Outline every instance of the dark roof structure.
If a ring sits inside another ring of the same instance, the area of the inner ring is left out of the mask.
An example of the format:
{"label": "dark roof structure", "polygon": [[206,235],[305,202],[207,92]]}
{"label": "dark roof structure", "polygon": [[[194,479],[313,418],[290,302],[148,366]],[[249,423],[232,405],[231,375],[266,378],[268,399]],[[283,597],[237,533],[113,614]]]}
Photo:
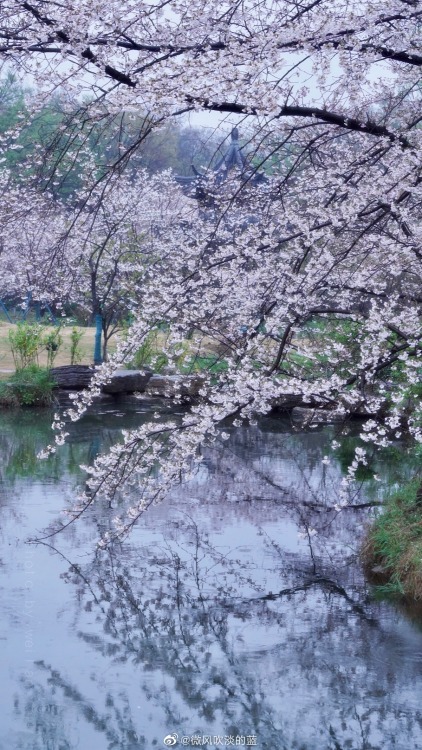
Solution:
{"label": "dark roof structure", "polygon": [[235,169],[239,172],[241,176],[248,176],[252,184],[257,184],[265,181],[265,176],[257,172],[251,176],[251,171],[246,158],[239,143],[239,132],[236,127],[231,130],[231,141],[226,153],[217,163],[214,168],[207,173],[202,173],[192,165],[193,176],[176,176],[176,181],[183,187],[185,192],[191,197],[196,199],[201,202],[207,202],[208,197],[207,194],[206,185],[212,175],[216,185],[221,184],[226,180],[230,172]]}

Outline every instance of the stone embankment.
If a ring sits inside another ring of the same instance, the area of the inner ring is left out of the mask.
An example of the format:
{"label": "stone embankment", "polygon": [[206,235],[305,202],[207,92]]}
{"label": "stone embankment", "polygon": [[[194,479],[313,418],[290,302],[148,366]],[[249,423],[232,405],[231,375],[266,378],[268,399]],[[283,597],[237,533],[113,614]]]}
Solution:
{"label": "stone embankment", "polygon": [[[102,402],[129,401],[133,399],[158,397],[169,399],[178,399],[187,404],[199,397],[204,380],[200,375],[185,376],[172,374],[155,374],[147,369],[142,371],[122,369],[116,372],[111,380],[102,386],[101,395],[97,398]],[[343,421],[346,415],[362,418],[379,416],[382,410],[379,403],[372,409],[367,402],[357,405],[352,409],[349,404],[341,403],[333,404],[328,408],[326,404],[311,398],[305,398],[302,394],[286,393],[277,399],[273,407],[274,412],[290,412],[294,421],[303,424],[315,424],[334,423]],[[82,390],[87,387],[95,370],[91,367],[83,365],[75,365],[52,368],[51,373],[57,384],[57,399],[60,405],[67,406],[69,399],[69,393]]]}
{"label": "stone embankment", "polygon": [[[111,380],[102,386],[100,400],[105,401],[120,400],[137,394],[148,397],[179,398],[187,402],[199,396],[199,392],[204,380],[198,375],[190,376],[155,374],[147,369],[142,371],[121,369],[116,371]],[[81,365],[74,365],[54,368],[50,371],[57,385],[59,403],[64,403],[69,393],[80,391],[87,387],[95,371],[92,367]]]}

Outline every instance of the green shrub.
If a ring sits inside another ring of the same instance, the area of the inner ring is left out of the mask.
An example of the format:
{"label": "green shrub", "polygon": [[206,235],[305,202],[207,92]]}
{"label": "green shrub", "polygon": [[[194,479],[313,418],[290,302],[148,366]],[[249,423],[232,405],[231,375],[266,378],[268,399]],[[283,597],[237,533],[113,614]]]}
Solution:
{"label": "green shrub", "polygon": [[44,345],[43,338],[43,330],[42,325],[23,322],[14,327],[9,330],[8,336],[15,365],[17,371],[27,368],[30,365],[38,363],[38,355]]}
{"label": "green shrub", "polygon": [[387,499],[384,508],[371,527],[363,549],[363,559],[369,570],[380,570],[382,579],[379,589],[385,593],[394,593],[415,600],[422,600],[422,489],[421,478],[417,477]]}
{"label": "green shrub", "polygon": [[78,364],[82,359],[82,353],[79,347],[79,344],[84,334],[84,332],[73,327],[70,334],[71,348],[70,347],[71,360],[70,364],[73,365]]}
{"label": "green shrub", "polygon": [[58,353],[59,349],[63,342],[63,339],[60,332],[60,325],[51,330],[43,339],[43,344],[47,352],[47,367],[50,368],[53,366],[56,357]]}
{"label": "green shrub", "polygon": [[130,364],[133,368],[142,370],[142,369],[147,366],[151,367],[155,373],[161,373],[168,364],[168,358],[164,352],[158,350],[157,336],[157,332],[151,332],[145,339],[142,344],[136,352]]}
{"label": "green shrub", "polygon": [[0,404],[9,407],[34,406],[46,406],[51,405],[54,382],[47,368],[41,368],[34,364],[27,367],[17,370],[8,381],[0,383]]}
{"label": "green shrub", "polygon": [[217,376],[219,373],[227,371],[228,368],[227,361],[220,357],[214,354],[205,354],[201,355],[196,355],[192,357],[186,357],[181,366],[181,370],[183,374],[210,372],[212,375]]}

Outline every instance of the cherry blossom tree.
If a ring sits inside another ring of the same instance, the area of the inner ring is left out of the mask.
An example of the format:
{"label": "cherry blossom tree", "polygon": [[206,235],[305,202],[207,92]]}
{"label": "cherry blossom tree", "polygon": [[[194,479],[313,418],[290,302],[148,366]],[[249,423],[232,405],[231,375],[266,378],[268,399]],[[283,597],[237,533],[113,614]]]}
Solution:
{"label": "cherry blossom tree", "polygon": [[0,234],[2,245],[0,256],[0,292],[3,297],[26,299],[29,293],[33,300],[57,305],[63,308],[76,305],[92,324],[97,314],[102,318],[103,340],[103,358],[107,360],[107,346],[110,338],[122,325],[130,314],[135,314],[140,297],[143,277],[156,261],[156,254],[161,246],[157,236],[165,230],[175,232],[186,211],[186,199],[177,188],[170,173],[150,178],[144,170],[134,179],[128,180],[126,175],[112,178],[108,183],[90,191],[89,199],[72,207],[49,196],[20,186],[12,188],[4,178],[4,197],[0,222]]}
{"label": "cherry blossom tree", "polygon": [[2,194],[2,201],[0,209],[0,296],[24,300],[30,292],[37,301],[50,303],[55,302],[61,303],[66,296],[67,288],[67,265],[60,250],[60,241],[66,230],[66,215],[48,196],[42,195],[28,187],[12,185],[7,171],[3,170],[0,179]]}
{"label": "cherry blossom tree", "polygon": [[128,180],[126,176],[113,175],[106,185],[101,184],[91,191],[88,200],[68,213],[66,230],[61,239],[63,256],[67,265],[68,275],[67,299],[75,303],[87,313],[88,318],[92,323],[97,315],[101,316],[103,335],[103,359],[107,360],[107,345],[113,333],[120,328],[129,315],[135,315],[139,303],[144,274],[155,264],[157,249],[157,234],[165,226],[168,233],[183,217],[185,199],[176,188],[170,174],[149,178],[144,170],[134,179]]}
{"label": "cherry blossom tree", "polygon": [[[421,344],[421,226],[420,29],[422,8],[418,0],[368,0],[357,2],[317,0],[247,3],[174,0],[165,3],[111,2],[101,8],[91,0],[78,0],[65,6],[47,1],[19,2],[7,0],[2,5],[0,50],[5,66],[35,77],[40,89],[33,106],[58,86],[79,98],[79,110],[72,109],[61,151],[82,147],[95,123],[107,120],[118,128],[122,113],[142,112],[144,128],[123,141],[118,158],[94,171],[81,196],[82,213],[93,195],[116,190],[145,136],[185,113],[217,113],[240,125],[250,159],[221,182],[214,173],[207,174],[198,186],[201,204],[191,199],[190,214],[177,223],[165,222],[154,238],[154,262],[143,270],[136,294],[137,317],[128,339],[109,364],[98,371],[93,387],[67,415],[76,419],[115,367],[127,360],[156,326],[165,322],[174,348],[194,329],[224,348],[225,370],[205,377],[200,401],[182,420],[164,424],[154,421],[125,436],[124,442],[91,468],[91,494],[81,500],[76,516],[101,492],[111,496],[119,487],[137,485],[139,502],[116,522],[116,533],[123,534],[150,503],[159,498],[200,459],[198,445],[218,437],[222,419],[251,419],[283,403],[286,393],[299,393],[304,403],[332,406],[346,414],[363,406],[372,417],[363,429],[363,439],[383,445],[404,430],[421,442],[421,417],[417,402]],[[75,223],[66,234],[66,243],[99,243],[88,218]],[[61,159],[40,160],[41,185],[61,178]],[[363,447],[350,468],[349,480],[366,457]],[[100,211],[102,231],[104,235],[106,218]],[[163,195],[176,189],[165,184]]]}

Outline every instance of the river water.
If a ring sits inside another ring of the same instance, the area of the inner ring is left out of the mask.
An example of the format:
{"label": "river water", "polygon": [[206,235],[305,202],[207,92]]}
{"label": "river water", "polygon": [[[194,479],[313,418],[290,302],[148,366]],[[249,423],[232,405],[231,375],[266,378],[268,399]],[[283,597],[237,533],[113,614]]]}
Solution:
{"label": "river water", "polygon": [[[343,470],[341,456],[321,464],[334,436],[334,427],[295,432],[288,420],[265,418],[255,427],[232,429],[228,441],[208,447],[197,475],[144,515],[127,542],[99,554],[94,545],[117,511],[100,502],[64,532],[39,544],[27,544],[69,507],[83,476],[79,467],[119,438],[120,429],[141,423],[149,406],[141,403],[127,412],[100,406],[72,428],[69,442],[46,462],[38,462],[34,455],[50,440],[51,413],[44,411],[4,412],[0,418],[0,608],[1,681],[0,750],[152,750],[167,747],[256,747],[262,750],[415,750],[422,747],[422,620],[394,604],[376,599],[362,572],[357,551],[372,509],[363,507],[334,510]],[[362,507],[377,494],[369,482],[354,499]],[[393,469],[387,464],[378,468],[387,478]]]}

